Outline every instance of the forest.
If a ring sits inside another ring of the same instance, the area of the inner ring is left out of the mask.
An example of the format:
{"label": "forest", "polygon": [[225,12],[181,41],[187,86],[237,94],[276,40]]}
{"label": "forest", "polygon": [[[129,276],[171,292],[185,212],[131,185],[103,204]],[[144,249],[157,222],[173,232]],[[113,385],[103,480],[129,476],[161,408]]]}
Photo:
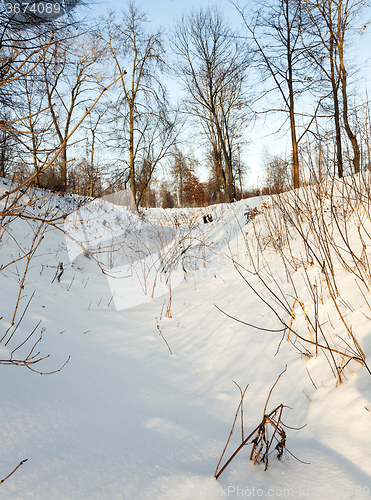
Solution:
{"label": "forest", "polygon": [[[17,13],[13,3],[2,4],[0,44],[0,175],[22,185],[97,197],[129,188],[135,207],[190,207],[230,201],[260,194],[275,194],[302,185],[369,169],[371,163],[370,136],[370,111],[367,87],[367,66],[362,58],[369,25],[367,3],[363,0],[282,1],[241,4],[228,3],[225,11],[238,11],[240,25],[232,24],[218,5],[186,11],[167,29],[154,27],[138,3],[130,2],[119,12],[108,12],[98,20],[87,22],[82,15],[67,15],[49,20],[36,12]],[[249,186],[249,147],[253,130],[269,120],[276,128],[271,135],[283,137],[281,151],[262,154],[259,168],[262,172],[260,186]]]}

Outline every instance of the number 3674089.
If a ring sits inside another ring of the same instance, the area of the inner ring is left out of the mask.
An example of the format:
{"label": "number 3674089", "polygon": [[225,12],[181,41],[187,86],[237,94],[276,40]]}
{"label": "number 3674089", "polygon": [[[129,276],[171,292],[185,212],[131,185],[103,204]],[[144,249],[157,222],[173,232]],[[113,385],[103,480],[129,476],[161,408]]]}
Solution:
{"label": "number 3674089", "polygon": [[34,2],[30,3],[24,2],[20,3],[14,2],[10,2],[6,3],[6,13],[11,15],[18,14],[26,14],[28,13],[36,15],[45,14],[57,14],[61,13],[61,4],[54,2],[45,2],[41,1],[36,3]]}

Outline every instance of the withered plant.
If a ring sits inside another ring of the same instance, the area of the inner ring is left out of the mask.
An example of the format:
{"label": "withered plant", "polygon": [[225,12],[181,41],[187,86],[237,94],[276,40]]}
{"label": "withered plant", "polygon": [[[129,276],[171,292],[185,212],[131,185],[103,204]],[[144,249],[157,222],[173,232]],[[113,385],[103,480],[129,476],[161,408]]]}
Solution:
{"label": "withered plant", "polygon": [[[286,426],[282,421],[282,416],[284,408],[290,407],[281,404],[267,414],[268,404],[272,393],[280,378],[286,371],[287,367],[285,367],[270,390],[265,405],[263,412],[263,417],[259,425],[244,439],[243,410],[243,401],[248,385],[243,391],[237,383],[241,395],[241,399],[237,409],[231,431],[219,461],[216,468],[214,476],[217,479],[231,462],[242,448],[249,444],[253,444],[249,459],[256,464],[263,462],[265,465],[264,471],[268,469],[269,458],[272,453],[276,452],[276,458],[280,460],[286,450],[287,452],[297,460],[302,463],[307,463],[301,461],[286,448],[286,434],[284,427],[290,429],[299,430],[306,426],[295,428]],[[239,413],[241,417],[242,442],[230,457],[220,469],[219,468],[233,433]]]}
{"label": "withered plant", "polygon": [[[357,363],[365,367],[371,375],[366,359],[366,355],[357,336],[356,326],[351,321],[355,306],[353,300],[357,299],[362,306],[362,313],[366,319],[371,318],[371,280],[369,247],[371,243],[371,220],[370,202],[371,198],[370,173],[357,174],[339,179],[324,179],[320,182],[315,182],[314,175],[299,189],[272,196],[263,201],[258,214],[248,218],[248,232],[242,231],[250,264],[249,268],[243,265],[231,254],[231,258],[236,270],[249,287],[260,298],[263,308],[267,308],[276,320],[269,330],[253,324],[244,322],[242,318],[234,318],[250,327],[263,331],[282,332],[283,336],[279,344],[280,349],[284,336],[304,359],[322,355],[326,358],[337,384],[344,382],[348,374],[354,374],[352,364]],[[345,275],[351,277],[356,286],[356,293],[349,297],[343,284]],[[277,267],[283,270],[277,272]]]}

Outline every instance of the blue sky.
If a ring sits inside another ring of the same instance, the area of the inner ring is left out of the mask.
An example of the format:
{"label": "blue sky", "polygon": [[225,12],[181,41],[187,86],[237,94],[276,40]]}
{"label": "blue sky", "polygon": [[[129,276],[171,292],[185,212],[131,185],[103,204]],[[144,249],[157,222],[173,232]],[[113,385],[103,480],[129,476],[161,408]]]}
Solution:
{"label": "blue sky", "polygon": [[[251,144],[245,148],[243,159],[250,169],[249,177],[246,181],[246,186],[255,187],[263,176],[262,167],[265,148],[271,154],[290,155],[289,133],[288,126],[286,133],[274,134],[278,129],[283,118],[279,113],[270,113],[263,119],[257,122],[246,131],[246,138]],[[217,2],[210,2],[210,0],[185,1],[177,0],[136,0],[136,5],[146,12],[149,20],[157,27],[162,27],[166,31],[166,27],[172,27],[176,18],[181,16],[183,12],[196,8],[217,4],[225,14],[235,29],[239,28],[244,32],[242,21],[239,14],[230,1],[224,0]],[[360,63],[363,72],[357,83],[359,94],[364,95],[367,84],[370,80],[371,73],[370,68],[370,61],[366,62],[369,52],[368,46],[371,46],[369,26],[361,38],[357,36],[358,41],[353,49],[357,56],[352,62]],[[127,1],[113,0],[101,1],[97,0],[89,6],[89,17],[97,19],[112,9],[119,11],[127,6]],[[170,81],[169,90],[175,100],[179,95],[179,88]],[[371,16],[369,11],[359,22],[367,22]],[[200,170],[201,179],[207,175]],[[240,5],[244,5],[245,1],[239,0]],[[371,84],[369,84],[369,93],[371,93]],[[199,151],[200,159],[203,152]]]}
{"label": "blue sky", "polygon": [[[243,25],[240,15],[232,4],[227,0],[220,2],[211,2],[208,0],[191,1],[185,2],[178,0],[139,0],[134,3],[143,10],[147,14],[148,20],[152,22],[155,27],[159,28],[163,28],[165,32],[167,27],[173,27],[175,21],[186,11],[192,10],[194,8],[206,7],[210,5],[218,5],[235,28],[241,27],[242,31]],[[243,159],[250,169],[249,177],[246,180],[246,186],[255,186],[260,172],[262,153],[264,142],[264,137],[269,131],[266,125],[262,125],[261,131],[256,125],[254,131],[250,130],[247,135],[248,139],[254,138],[250,146],[245,148]],[[118,0],[109,0],[105,2],[100,2],[98,0],[89,6],[89,17],[98,19],[112,8],[118,12],[127,6],[127,2]],[[172,83],[170,78],[169,83],[169,92],[174,99],[179,98],[181,94],[180,87]],[[200,160],[203,156],[202,147],[194,151],[194,146],[192,150]],[[198,173],[202,180],[206,180],[207,172],[201,168]],[[266,139],[272,145],[275,139],[271,137]],[[186,145],[183,150],[188,153]]]}
{"label": "blue sky", "polygon": [[[230,19],[236,21],[236,24],[240,22],[239,16],[234,7],[228,0],[224,0],[220,2],[211,2],[208,0],[187,1],[175,0],[141,0],[135,3],[148,13],[149,20],[152,20],[156,25],[161,26],[172,25],[175,17],[180,16],[186,10],[190,10],[194,8],[206,7],[211,4],[218,4]],[[119,0],[107,0],[106,2],[102,2],[99,7],[99,10],[108,10],[110,7],[119,10],[127,5],[127,3]]]}

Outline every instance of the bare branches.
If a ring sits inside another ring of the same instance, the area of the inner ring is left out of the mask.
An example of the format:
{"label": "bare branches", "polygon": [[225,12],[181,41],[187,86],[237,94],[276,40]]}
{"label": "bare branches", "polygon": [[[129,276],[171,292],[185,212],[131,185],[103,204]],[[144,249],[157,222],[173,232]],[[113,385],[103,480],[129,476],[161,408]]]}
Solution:
{"label": "bare branches", "polygon": [[[254,465],[261,462],[265,463],[265,470],[267,470],[269,458],[272,446],[276,443],[274,450],[277,451],[277,459],[280,459],[285,451],[286,451],[297,460],[304,463],[287,450],[286,445],[286,434],[282,426],[292,429],[298,430],[304,427],[296,428],[285,426],[282,421],[282,414],[285,407],[282,403],[268,414],[266,413],[269,400],[274,389],[284,372],[286,372],[287,366],[281,373],[270,390],[265,405],[263,413],[263,418],[260,424],[244,439],[243,428],[243,401],[247,387],[242,391],[240,387],[234,382],[240,390],[241,399],[237,409],[231,431],[219,461],[216,468],[214,476],[217,480],[222,473],[244,446],[248,444],[250,439],[254,437],[250,443],[253,444],[250,456],[250,460],[254,460]],[[231,438],[237,419],[239,411],[241,415],[242,442],[219,471],[219,467]],[[269,437],[269,429],[272,428],[272,435]]]}
{"label": "bare branches", "polygon": [[[370,307],[367,297],[362,288],[369,292],[371,280],[365,245],[369,238],[368,209],[363,202],[365,194],[368,190],[367,184],[361,185],[362,179],[349,179],[303,187],[300,192],[293,191],[271,197],[269,204],[262,205],[261,213],[251,219],[254,236],[245,242],[254,272],[248,270],[238,263],[234,263],[237,271],[257,297],[272,311],[281,328],[261,329],[275,331],[287,331],[287,338],[306,358],[323,353],[329,364],[337,384],[345,381],[345,369],[350,370],[350,362],[355,361],[368,369],[365,355],[345,311],[353,311],[351,304],[342,298],[338,283],[339,267],[354,277],[366,306]],[[267,250],[273,250],[280,259],[286,277],[287,285],[283,286],[278,283],[266,257]],[[337,319],[338,329],[335,334],[323,326],[325,322],[320,320],[324,303],[324,294],[326,294],[333,320]],[[249,275],[259,279],[260,287],[250,284]],[[351,227],[358,233],[359,240],[349,237],[349,231]],[[256,245],[257,256],[253,256],[252,244]],[[284,313],[278,314],[278,306]]]}
{"label": "bare branches", "polygon": [[0,201],[13,194],[23,189],[31,184],[35,179],[37,175],[47,170],[56,160],[63,149],[65,145],[72,136],[80,126],[85,119],[105,92],[111,87],[120,79],[121,75],[112,82],[104,88],[86,111],[77,123],[63,140],[52,157],[52,159],[46,162],[44,166],[39,170],[38,174],[35,173],[29,177],[24,181],[16,186],[5,194],[0,197]]}
{"label": "bare branches", "polygon": [[218,175],[223,186],[227,202],[231,201],[235,196],[235,184],[233,176],[232,159],[240,133],[246,124],[248,117],[245,112],[247,101],[244,87],[249,59],[247,47],[237,36],[223,19],[222,14],[217,8],[204,10],[184,16],[172,32],[170,43],[178,59],[175,69],[177,75],[187,92],[187,97],[184,102],[188,113],[198,119],[209,141],[218,170]]}
{"label": "bare branches", "polygon": [[[105,40],[116,72],[120,74],[121,92],[119,97],[112,106],[115,126],[115,139],[119,143],[120,157],[120,162],[127,167],[129,173],[130,187],[132,195],[132,210],[136,210],[150,182],[154,172],[161,160],[167,156],[174,144],[177,134],[175,128],[177,114],[170,111],[166,98],[166,92],[160,77],[160,73],[166,65],[164,58],[164,49],[161,31],[149,32],[145,29],[146,21],[145,16],[133,3],[129,3],[128,10],[122,13],[122,20],[117,21],[112,13],[107,20],[105,29],[100,36]],[[140,183],[139,164],[146,166],[144,182]],[[124,62],[129,60],[132,64],[123,71]],[[120,123],[119,129],[116,123]]]}
{"label": "bare branches", "polygon": [[249,35],[256,47],[257,59],[263,75],[267,80],[272,79],[275,90],[277,90],[289,119],[292,157],[293,187],[298,188],[300,184],[299,167],[299,143],[310,128],[317,114],[321,100],[320,98],[312,117],[305,126],[302,133],[298,133],[297,102],[299,97],[310,89],[312,78],[305,80],[309,70],[306,58],[306,50],[302,42],[302,33],[305,28],[305,21],[301,2],[292,2],[286,0],[272,4],[261,1],[252,21],[250,21],[244,11],[234,4],[241,15]]}
{"label": "bare branches", "polygon": [[[28,93],[29,101],[24,114],[17,108],[15,117],[0,121],[0,129],[15,138],[16,142],[24,147],[27,153],[34,152],[34,173],[24,180],[18,183],[12,181],[8,189],[4,189],[0,196],[3,203],[0,212],[0,246],[8,240],[15,246],[18,256],[10,256],[8,261],[2,264],[0,272],[14,268],[18,278],[18,288],[13,309],[7,312],[10,316],[7,329],[1,336],[0,342],[9,353],[0,360],[0,364],[26,367],[37,374],[49,374],[58,372],[65,366],[69,358],[56,370],[42,371],[35,366],[51,356],[41,354],[38,348],[42,338],[44,327],[34,341],[41,321],[27,334],[22,333],[23,337],[19,338],[21,324],[28,313],[35,291],[29,296],[23,311],[19,313],[21,299],[26,297],[27,277],[33,261],[44,238],[46,230],[52,227],[61,231],[61,225],[67,215],[60,213],[56,215],[54,209],[45,202],[50,195],[39,194],[33,195],[29,188],[37,180],[39,175],[54,165],[59,155],[66,149],[69,140],[92,110],[102,96],[121,76],[99,91],[98,96],[88,98],[90,102],[84,101],[86,111],[80,114],[80,119],[72,123],[72,117],[53,153],[41,148],[41,143],[48,129],[48,125],[36,130],[36,121],[42,116],[46,109],[41,103],[35,109],[31,104],[31,97]],[[15,49],[14,57],[0,74],[0,89],[22,82],[29,91],[29,85],[33,85],[39,76],[37,72],[42,66],[45,70],[51,65],[55,68],[65,68],[59,59],[62,54],[60,41],[56,41],[55,37],[51,37],[46,43],[39,38],[35,38],[40,47],[31,50],[25,49],[20,42],[20,48]],[[77,67],[78,80],[72,91],[72,105],[81,104],[78,100],[83,85],[92,80],[91,65],[97,61],[97,53],[91,54],[88,49],[85,54],[81,52]],[[17,219],[26,223],[30,233],[29,240],[25,246],[12,234],[12,222]],[[52,94],[48,94],[49,98],[49,110],[54,117],[55,112]],[[57,92],[56,82],[51,79],[46,82],[47,89],[52,88]],[[28,123],[30,129],[16,129],[24,123]],[[30,148],[26,143],[29,136],[33,140]],[[17,56],[19,51],[23,56],[23,60]],[[49,55],[53,60],[48,59]]]}
{"label": "bare branches", "polygon": [[10,474],[7,475],[4,479],[0,480],[0,486],[3,483],[16,472],[17,469],[26,462],[29,460],[27,459],[25,459],[21,461]]}

